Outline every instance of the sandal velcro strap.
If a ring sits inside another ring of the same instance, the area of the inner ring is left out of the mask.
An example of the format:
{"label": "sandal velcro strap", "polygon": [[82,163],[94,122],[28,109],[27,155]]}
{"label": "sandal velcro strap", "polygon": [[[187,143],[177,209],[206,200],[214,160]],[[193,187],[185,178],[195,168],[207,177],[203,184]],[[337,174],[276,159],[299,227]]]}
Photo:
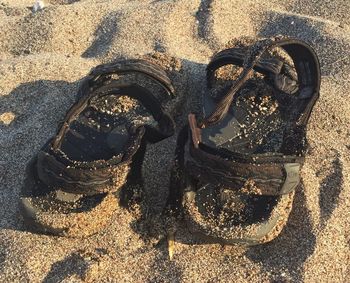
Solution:
{"label": "sandal velcro strap", "polygon": [[82,95],[86,95],[110,81],[113,74],[120,75],[131,73],[140,73],[146,76],[151,79],[165,90],[167,96],[161,96],[156,98],[161,102],[173,98],[175,93],[174,88],[170,80],[163,69],[156,65],[148,61],[139,59],[135,59],[131,60],[127,60],[119,61],[107,64],[96,66],[84,80],[80,89],[78,93],[78,97],[81,97]]}
{"label": "sandal velcro strap", "polygon": [[88,162],[83,162],[70,160],[59,151],[54,151],[47,146],[38,153],[37,168],[39,179],[48,186],[53,187],[57,187],[66,192],[81,194],[94,194],[104,192],[106,191],[106,186],[110,186],[115,185],[118,175],[127,170],[134,154],[138,149],[145,132],[145,128],[139,128],[136,134],[131,138],[128,148],[130,150],[122,155],[117,155],[106,161],[104,160],[100,160]]}
{"label": "sandal velcro strap", "polygon": [[187,152],[185,152],[185,163],[186,171],[193,177],[203,183],[221,184],[233,190],[240,190],[248,183],[253,184],[256,189],[249,190],[249,186],[243,192],[250,194],[265,195],[277,195],[288,194],[297,187],[300,181],[299,173],[303,160],[299,157],[287,157],[271,155],[251,155],[248,157],[232,158],[228,160],[216,155],[211,154],[200,148],[195,148],[191,142]]}

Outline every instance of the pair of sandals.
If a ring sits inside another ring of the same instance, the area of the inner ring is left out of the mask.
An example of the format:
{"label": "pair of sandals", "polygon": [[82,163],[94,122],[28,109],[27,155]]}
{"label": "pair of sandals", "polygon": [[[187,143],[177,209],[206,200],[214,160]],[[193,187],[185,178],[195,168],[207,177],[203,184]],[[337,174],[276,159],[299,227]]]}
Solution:
{"label": "pair of sandals", "polygon": [[[320,80],[320,69],[317,57],[313,49],[303,41],[289,38],[277,37],[253,42],[235,42],[234,46],[215,54],[207,68],[207,79],[209,91],[202,99],[203,112],[188,115],[188,123],[179,131],[175,153],[175,163],[172,171],[166,208],[167,215],[184,218],[190,231],[210,242],[253,245],[270,241],[278,235],[286,223],[291,209],[295,190],[300,183],[300,171],[307,150],[306,127],[313,107],[319,96]],[[81,237],[96,233],[108,224],[118,205],[117,191],[121,201],[136,202],[141,198],[143,182],[141,169],[147,143],[155,143],[173,135],[175,131],[175,122],[164,109],[164,103],[174,98],[174,88],[164,70],[156,64],[142,60],[125,60],[96,67],[84,80],[78,92],[77,101],[68,112],[55,137],[47,142],[27,167],[27,176],[22,192],[20,206],[25,222],[37,231],[58,235]]]}

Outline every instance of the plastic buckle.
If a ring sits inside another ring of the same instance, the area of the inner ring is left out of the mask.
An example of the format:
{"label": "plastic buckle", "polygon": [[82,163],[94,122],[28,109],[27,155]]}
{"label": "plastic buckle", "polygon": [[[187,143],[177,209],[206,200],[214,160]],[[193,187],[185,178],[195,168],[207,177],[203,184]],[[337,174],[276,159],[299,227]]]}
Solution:
{"label": "plastic buckle", "polygon": [[285,162],[284,167],[286,174],[286,179],[283,185],[281,190],[281,194],[286,194],[290,192],[296,188],[299,185],[300,181],[300,172],[299,174],[300,168],[300,164],[298,163],[286,163]]}

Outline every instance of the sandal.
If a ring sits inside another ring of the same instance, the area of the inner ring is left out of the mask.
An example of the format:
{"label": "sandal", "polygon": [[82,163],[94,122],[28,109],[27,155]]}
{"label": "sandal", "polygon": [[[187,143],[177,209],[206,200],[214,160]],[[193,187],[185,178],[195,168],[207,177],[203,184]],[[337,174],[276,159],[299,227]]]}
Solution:
{"label": "sandal", "polygon": [[[246,43],[236,42],[236,46],[220,52],[213,57],[207,68],[208,85],[212,93],[203,98],[204,119],[190,113],[188,125],[181,130],[178,137],[175,155],[175,164],[171,179],[168,208],[172,215],[183,214],[190,231],[206,241],[224,244],[238,244],[253,245],[270,241],[279,235],[286,223],[290,212],[295,191],[300,183],[300,170],[305,158],[307,148],[306,131],[308,121],[313,107],[319,96],[320,80],[320,69],[318,59],[313,49],[303,41],[295,39],[278,37],[259,41],[249,47]],[[229,80],[222,77],[229,72]]]}
{"label": "sandal", "polygon": [[[156,64],[143,60],[125,60],[109,64],[100,65],[93,69],[80,86],[76,102],[68,111],[55,136],[46,143],[27,166],[27,176],[21,194],[20,207],[25,223],[31,229],[44,233],[76,237],[88,236],[97,232],[107,225],[118,204],[116,197],[113,193],[131,185],[142,187],[141,169],[147,142],[154,143],[174,135],[174,121],[163,109],[161,104],[174,97],[174,90],[170,80],[163,69]],[[140,193],[139,189],[134,192],[136,199]]]}

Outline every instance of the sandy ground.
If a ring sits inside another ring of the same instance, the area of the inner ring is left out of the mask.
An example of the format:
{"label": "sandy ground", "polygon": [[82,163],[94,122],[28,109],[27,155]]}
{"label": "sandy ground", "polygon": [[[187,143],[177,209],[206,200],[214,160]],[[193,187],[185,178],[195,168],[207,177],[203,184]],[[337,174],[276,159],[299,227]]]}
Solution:
{"label": "sandy ground", "polygon": [[[348,282],[350,274],[350,198],[350,52],[350,0],[323,1],[291,0],[282,1],[224,0],[95,0],[51,0],[43,11],[33,14],[29,8],[34,3],[28,0],[0,0],[0,282],[73,282],[90,281],[131,282]],[[267,36],[276,34],[295,36],[308,41],[316,48],[320,58],[322,70],[321,97],[314,110],[308,132],[310,151],[303,169],[303,187],[297,191],[288,224],[280,236],[269,244],[248,248],[213,245],[192,245],[178,239],[173,261],[169,261],[165,241],[155,228],[168,192],[167,186],[175,142],[175,137],[148,148],[144,170],[146,182],[146,197],[150,210],[144,212],[145,221],[138,221],[134,214],[120,208],[115,215],[110,226],[102,233],[83,240],[45,236],[30,233],[25,230],[17,208],[19,190],[24,179],[24,166],[54,131],[73,101],[79,82],[93,66],[119,58],[134,58],[155,51],[165,52],[181,60],[181,71],[171,75],[179,97],[176,102],[182,111],[173,112],[179,124],[193,105],[189,101],[194,101],[205,90],[205,65],[212,54],[230,40],[242,36]],[[150,231],[145,236],[145,225]]]}

